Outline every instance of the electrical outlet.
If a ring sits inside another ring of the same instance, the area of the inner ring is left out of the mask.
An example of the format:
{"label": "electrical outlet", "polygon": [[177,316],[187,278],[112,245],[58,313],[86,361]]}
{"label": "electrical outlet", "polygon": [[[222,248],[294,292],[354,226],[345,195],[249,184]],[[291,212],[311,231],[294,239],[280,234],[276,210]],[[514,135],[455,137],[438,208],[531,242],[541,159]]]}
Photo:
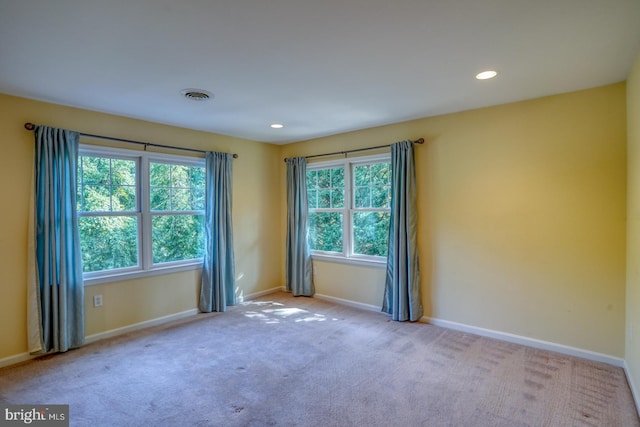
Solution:
{"label": "electrical outlet", "polygon": [[94,307],[99,307],[103,306],[103,296],[101,295],[95,295],[93,298],[93,303]]}

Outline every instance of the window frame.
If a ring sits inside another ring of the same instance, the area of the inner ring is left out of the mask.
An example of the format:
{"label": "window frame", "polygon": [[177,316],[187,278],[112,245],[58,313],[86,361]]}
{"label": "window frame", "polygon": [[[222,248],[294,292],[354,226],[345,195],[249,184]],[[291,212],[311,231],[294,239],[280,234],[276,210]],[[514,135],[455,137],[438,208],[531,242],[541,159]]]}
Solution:
{"label": "window frame", "polygon": [[152,249],[152,217],[160,215],[200,215],[205,216],[205,210],[152,211],[150,207],[150,163],[167,163],[174,165],[196,166],[206,168],[205,159],[200,157],[135,150],[82,143],[79,147],[79,156],[92,156],[130,160],[136,160],[136,211],[100,212],[77,212],[78,218],[96,216],[135,216],[138,222],[138,266],[90,272],[83,272],[83,279],[86,286],[192,270],[201,268],[203,264],[203,258],[180,260],[154,264]]}
{"label": "window frame", "polygon": [[354,244],[353,233],[353,217],[355,212],[380,211],[390,211],[390,209],[372,208],[355,208],[355,196],[353,176],[353,170],[355,166],[383,163],[391,163],[391,153],[386,153],[332,160],[311,162],[307,164],[307,171],[344,167],[344,189],[345,199],[343,208],[309,208],[307,212],[341,212],[343,216],[342,237],[343,248],[342,252],[321,251],[312,249],[311,253],[312,259],[326,261],[386,268],[387,257],[358,254],[353,253]]}

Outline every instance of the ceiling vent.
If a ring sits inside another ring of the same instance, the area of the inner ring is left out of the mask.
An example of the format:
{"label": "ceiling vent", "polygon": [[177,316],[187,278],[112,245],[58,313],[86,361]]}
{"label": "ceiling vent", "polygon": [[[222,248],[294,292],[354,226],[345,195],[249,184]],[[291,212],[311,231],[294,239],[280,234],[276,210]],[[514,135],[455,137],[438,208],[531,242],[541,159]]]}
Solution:
{"label": "ceiling vent", "polygon": [[185,89],[180,92],[184,97],[190,100],[197,101],[206,101],[213,98],[214,96],[213,94],[207,91],[199,89]]}

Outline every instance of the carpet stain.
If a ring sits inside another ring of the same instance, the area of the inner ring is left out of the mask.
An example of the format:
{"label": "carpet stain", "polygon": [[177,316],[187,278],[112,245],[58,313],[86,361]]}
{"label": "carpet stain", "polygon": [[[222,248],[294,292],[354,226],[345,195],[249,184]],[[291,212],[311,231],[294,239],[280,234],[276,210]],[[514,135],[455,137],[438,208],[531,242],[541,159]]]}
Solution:
{"label": "carpet stain", "polygon": [[445,365],[445,364],[439,361],[437,361],[433,359],[426,359],[425,361],[432,364],[437,366],[440,367],[444,367]]}
{"label": "carpet stain", "polygon": [[232,407],[233,412],[237,413],[241,413],[245,408],[241,406],[232,405],[231,409]]}
{"label": "carpet stain", "polygon": [[536,377],[538,377],[546,380],[550,380],[552,377],[551,375],[546,373],[539,370],[528,367],[524,367],[524,371]]}
{"label": "carpet stain", "polygon": [[524,382],[526,386],[539,390],[544,388],[544,385],[541,383],[536,382],[528,379],[525,379]]}
{"label": "carpet stain", "polygon": [[479,357],[479,359],[483,361],[496,366],[500,364],[498,361],[490,359],[483,357]]}

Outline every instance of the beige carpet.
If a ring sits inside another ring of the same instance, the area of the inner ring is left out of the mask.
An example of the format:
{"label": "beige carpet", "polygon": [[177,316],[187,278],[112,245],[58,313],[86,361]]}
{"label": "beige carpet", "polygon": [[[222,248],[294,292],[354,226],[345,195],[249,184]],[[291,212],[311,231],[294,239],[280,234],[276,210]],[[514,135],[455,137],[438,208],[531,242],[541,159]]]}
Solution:
{"label": "beige carpet", "polygon": [[640,426],[640,422],[623,371],[612,366],[427,325],[393,322],[382,314],[363,311],[308,298],[293,298],[283,292],[232,307],[226,314],[205,315],[99,342],[61,355],[49,356],[18,366],[0,370],[0,404],[70,404],[71,426],[489,426]]}

